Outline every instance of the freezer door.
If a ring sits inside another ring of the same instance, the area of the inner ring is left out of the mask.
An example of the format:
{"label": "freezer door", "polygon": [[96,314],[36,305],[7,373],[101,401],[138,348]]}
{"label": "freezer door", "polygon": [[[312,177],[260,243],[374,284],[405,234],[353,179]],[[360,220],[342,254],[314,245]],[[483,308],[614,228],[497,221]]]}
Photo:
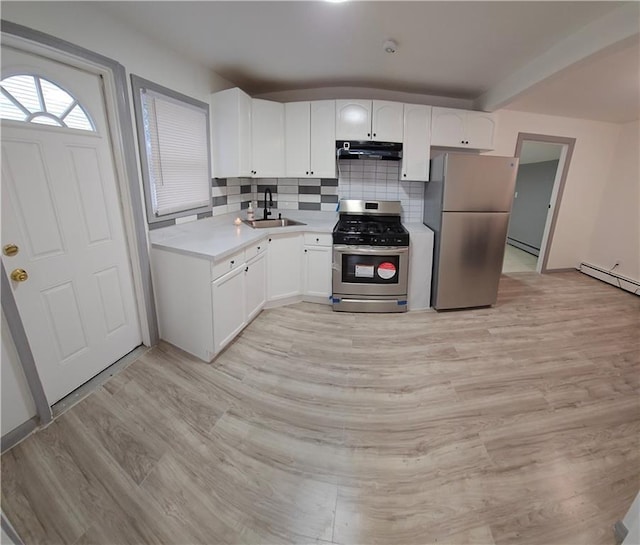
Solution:
{"label": "freezer door", "polygon": [[434,307],[439,310],[495,305],[504,256],[509,213],[466,213],[453,212],[443,214],[441,236],[437,261],[437,284],[434,288]]}
{"label": "freezer door", "polygon": [[513,200],[518,163],[518,158],[491,156],[483,156],[463,154],[447,154],[444,178],[443,211],[465,211],[510,212]]}

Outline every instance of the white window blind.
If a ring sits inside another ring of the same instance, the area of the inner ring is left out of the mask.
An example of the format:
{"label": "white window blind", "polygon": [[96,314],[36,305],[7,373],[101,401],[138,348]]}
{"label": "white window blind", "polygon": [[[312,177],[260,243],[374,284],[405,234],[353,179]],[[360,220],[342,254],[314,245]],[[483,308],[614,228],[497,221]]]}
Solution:
{"label": "white window blind", "polygon": [[208,161],[207,119],[205,110],[176,100],[151,91],[147,90],[140,93],[144,112],[145,136],[153,211],[156,217],[209,205],[211,200]]}

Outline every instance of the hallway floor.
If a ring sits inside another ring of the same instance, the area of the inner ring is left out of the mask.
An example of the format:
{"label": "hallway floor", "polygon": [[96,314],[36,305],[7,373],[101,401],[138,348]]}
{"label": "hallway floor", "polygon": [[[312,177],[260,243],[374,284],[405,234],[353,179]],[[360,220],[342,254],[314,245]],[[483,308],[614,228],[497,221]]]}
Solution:
{"label": "hallway floor", "polygon": [[538,257],[508,244],[507,243],[506,248],[502,271],[503,273],[522,272],[535,272]]}

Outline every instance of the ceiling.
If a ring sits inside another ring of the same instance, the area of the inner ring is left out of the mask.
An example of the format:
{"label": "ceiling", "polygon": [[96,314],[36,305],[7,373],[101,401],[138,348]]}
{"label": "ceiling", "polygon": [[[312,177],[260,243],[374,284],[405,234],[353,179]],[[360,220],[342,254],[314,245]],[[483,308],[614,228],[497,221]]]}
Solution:
{"label": "ceiling", "polygon": [[595,120],[619,123],[637,120],[640,114],[640,50],[637,39],[627,46],[597,55],[587,61],[571,67],[542,83],[523,96],[512,101],[506,108],[515,110],[571,117],[587,117]]}
{"label": "ceiling", "polygon": [[[513,2],[455,1],[441,2],[361,1],[338,3],[302,1],[273,2],[269,1],[173,1],[151,2],[127,1],[123,2],[92,2],[129,25],[206,66],[253,95],[289,90],[345,86],[362,87],[475,100],[568,38],[591,27],[621,7],[636,2]],[[619,85],[575,86],[572,79],[557,79],[550,84],[532,86],[531,93],[519,93],[516,103],[523,110],[599,119],[617,122],[638,119],[637,104],[615,98]],[[616,56],[614,68],[601,58],[592,73],[591,84],[605,84],[597,75],[605,69],[610,81],[617,82],[620,73],[638,74],[637,60],[629,53]],[[383,41],[392,38],[399,44],[395,54],[383,51]],[[588,63],[582,63],[582,73],[573,75],[579,83],[589,78]],[[572,91],[590,92],[581,102],[572,99]],[[636,79],[635,93],[640,92]]]}

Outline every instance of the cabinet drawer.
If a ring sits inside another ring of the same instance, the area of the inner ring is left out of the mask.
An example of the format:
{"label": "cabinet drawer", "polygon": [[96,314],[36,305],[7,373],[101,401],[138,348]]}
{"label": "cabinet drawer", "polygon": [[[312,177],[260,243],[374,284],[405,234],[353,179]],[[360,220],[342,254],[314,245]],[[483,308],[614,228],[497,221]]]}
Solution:
{"label": "cabinet drawer", "polygon": [[267,239],[264,239],[246,248],[245,253],[245,259],[248,261],[254,257],[261,254],[266,251],[268,243]]}
{"label": "cabinet drawer", "polygon": [[232,255],[218,262],[212,263],[211,268],[211,277],[213,281],[230,271],[244,264],[245,262],[245,254],[244,250]]}
{"label": "cabinet drawer", "polygon": [[324,233],[304,233],[304,244],[307,246],[332,246],[332,234]]}

